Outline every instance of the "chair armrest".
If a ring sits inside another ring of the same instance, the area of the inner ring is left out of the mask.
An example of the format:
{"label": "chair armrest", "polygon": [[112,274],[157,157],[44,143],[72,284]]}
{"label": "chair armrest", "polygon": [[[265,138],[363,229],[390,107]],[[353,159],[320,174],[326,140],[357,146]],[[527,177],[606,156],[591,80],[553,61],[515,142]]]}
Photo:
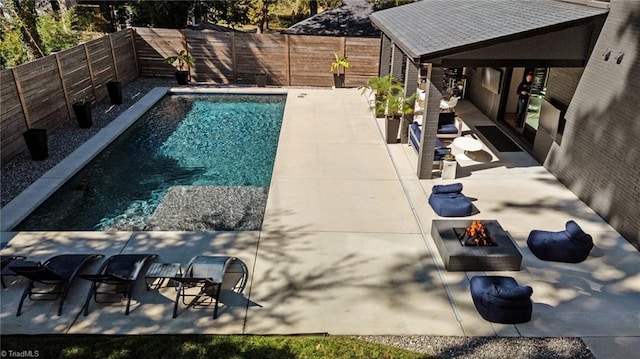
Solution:
{"label": "chair armrest", "polygon": [[455,124],[458,129],[459,134],[461,134],[463,125],[462,119],[461,118],[456,116],[455,119]]}

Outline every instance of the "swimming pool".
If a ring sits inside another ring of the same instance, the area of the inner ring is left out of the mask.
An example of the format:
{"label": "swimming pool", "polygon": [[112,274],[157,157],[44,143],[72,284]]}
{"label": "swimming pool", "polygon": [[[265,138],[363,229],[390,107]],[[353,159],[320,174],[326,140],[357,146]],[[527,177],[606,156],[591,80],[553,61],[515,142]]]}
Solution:
{"label": "swimming pool", "polygon": [[284,110],[286,95],[170,95],[162,99],[17,226],[13,230],[256,230],[261,226]]}

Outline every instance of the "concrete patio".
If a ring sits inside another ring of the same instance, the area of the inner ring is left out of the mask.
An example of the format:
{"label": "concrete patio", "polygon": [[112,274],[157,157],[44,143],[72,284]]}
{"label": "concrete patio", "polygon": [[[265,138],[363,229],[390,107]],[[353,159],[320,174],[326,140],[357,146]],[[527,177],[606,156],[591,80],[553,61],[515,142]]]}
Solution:
{"label": "concrete patio", "polygon": [[[125,317],[123,304],[92,304],[88,317],[79,313],[90,285],[81,279],[74,284],[61,317],[56,316],[57,303],[26,301],[21,318],[14,315],[26,281],[13,281],[2,293],[0,329],[3,334],[67,333],[137,334],[170,333],[258,334],[296,334],[317,333],[365,335],[522,336],[533,337],[580,336],[597,358],[632,357],[640,350],[640,253],[525,152],[499,152],[478,133],[484,147],[478,158],[460,160],[457,180],[417,180],[416,174],[417,157],[413,148],[403,144],[385,145],[378,120],[374,119],[365,98],[355,89],[289,89],[262,232],[116,232],[2,232],[2,242],[10,242],[1,254],[21,254],[38,261],[62,253],[158,253],[158,262],[188,262],[194,255],[230,255],[240,257],[249,267],[249,282],[242,298],[224,298],[218,320],[211,320],[212,308],[181,308],[176,320],[171,317],[175,292],[172,287],[146,292],[141,278],[134,292],[131,314]],[[471,218],[497,220],[512,236],[524,257],[521,272],[446,272],[429,234],[432,220],[438,218],[426,201],[433,185],[460,181],[480,212]],[[519,283],[533,286],[534,315],[529,323],[514,325],[496,325],[483,320],[474,308],[469,291],[469,278],[487,273],[513,276]],[[530,229],[561,230],[568,219],[573,219],[594,238],[595,248],[584,263],[570,264],[542,262],[527,249],[526,239]],[[456,109],[470,133],[476,125],[493,124],[471,104],[462,100]],[[97,269],[101,261],[94,262],[88,271]]]}

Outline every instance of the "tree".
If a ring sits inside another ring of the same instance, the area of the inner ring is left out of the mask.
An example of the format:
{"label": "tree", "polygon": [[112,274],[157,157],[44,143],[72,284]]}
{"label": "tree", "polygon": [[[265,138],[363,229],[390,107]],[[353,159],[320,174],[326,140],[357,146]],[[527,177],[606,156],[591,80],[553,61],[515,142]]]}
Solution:
{"label": "tree", "polygon": [[4,69],[10,67],[14,67],[29,60],[25,45],[22,40],[22,36],[18,19],[14,18],[10,20],[3,16],[0,19],[2,26],[2,31],[0,31],[0,69]]}
{"label": "tree", "polygon": [[369,0],[374,6],[374,11],[390,8],[410,3],[418,1],[419,0]]}
{"label": "tree", "polygon": [[249,18],[251,23],[258,26],[258,32],[262,33],[269,28],[269,14],[272,7],[276,4],[277,0],[252,0],[252,4],[251,8],[249,12]]}
{"label": "tree", "polygon": [[73,8],[61,14],[57,14],[49,11],[38,17],[38,31],[41,35],[44,54],[50,54],[51,52],[60,51],[75,46],[79,41],[80,36],[78,31],[74,31],[72,28],[76,18],[74,9]]}
{"label": "tree", "polygon": [[309,0],[310,16],[313,16],[317,14],[318,12],[318,0]]}
{"label": "tree", "polygon": [[26,47],[30,59],[40,58],[44,56],[42,49],[43,47],[42,40],[37,28],[36,0],[12,0],[11,4],[13,11],[20,23],[20,29],[22,36],[22,40]]}
{"label": "tree", "polygon": [[132,24],[136,26],[147,26],[167,28],[178,29],[186,28],[188,16],[195,2],[187,1],[150,1],[138,0],[130,3],[132,11]]}
{"label": "tree", "polygon": [[215,23],[223,22],[232,28],[249,22],[249,11],[251,7],[251,0],[221,0],[219,1],[213,1],[205,2],[208,14],[211,16],[211,21]]}

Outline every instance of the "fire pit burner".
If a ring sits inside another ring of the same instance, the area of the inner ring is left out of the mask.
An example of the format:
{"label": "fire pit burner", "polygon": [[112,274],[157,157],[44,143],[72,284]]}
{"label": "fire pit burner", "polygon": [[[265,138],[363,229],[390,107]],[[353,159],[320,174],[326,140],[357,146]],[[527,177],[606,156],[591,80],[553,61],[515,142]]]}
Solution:
{"label": "fire pit burner", "polygon": [[431,234],[440,255],[448,271],[497,271],[520,270],[522,258],[521,254],[509,235],[496,220],[482,220],[486,232],[495,241],[495,245],[483,246],[463,246],[455,230],[464,233],[473,221],[467,220],[433,220]]}
{"label": "fire pit burner", "polygon": [[453,228],[454,232],[455,232],[457,237],[460,241],[461,245],[466,246],[494,246],[498,245],[482,222],[475,219],[468,228]]}

